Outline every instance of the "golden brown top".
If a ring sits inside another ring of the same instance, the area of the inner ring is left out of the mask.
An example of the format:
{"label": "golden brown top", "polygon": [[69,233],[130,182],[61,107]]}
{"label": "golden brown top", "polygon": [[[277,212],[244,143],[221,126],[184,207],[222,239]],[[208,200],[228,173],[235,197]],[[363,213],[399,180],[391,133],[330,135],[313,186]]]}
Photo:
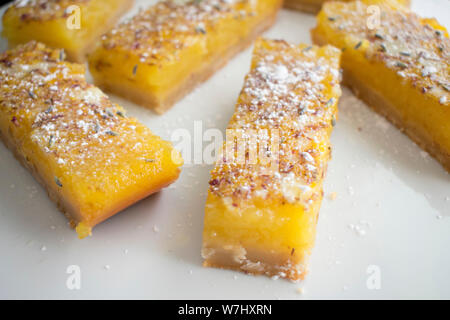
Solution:
{"label": "golden brown top", "polygon": [[67,10],[68,7],[72,5],[79,5],[88,2],[92,0],[15,0],[12,4],[7,10],[14,10],[20,17],[22,21],[26,21],[37,20],[44,21],[61,18],[67,18],[70,14]]}
{"label": "golden brown top", "polygon": [[[132,180],[153,170],[160,170],[161,166],[156,166],[161,160],[160,154],[164,151],[165,143],[151,133],[149,129],[132,118],[127,118],[122,108],[111,102],[103,92],[86,82],[84,76],[84,69],[81,65],[64,62],[62,51],[50,49],[36,42],[32,42],[0,55],[0,119],[9,119],[14,139],[33,147],[38,146],[39,152],[58,168],[58,185],[66,183],[61,177],[69,178],[73,181],[82,181],[97,188],[101,185],[110,183],[107,188],[114,190],[126,185],[136,183]],[[99,182],[99,176],[105,179]]]}
{"label": "golden brown top", "polygon": [[104,36],[102,44],[105,49],[118,48],[135,53],[140,59],[142,63],[155,64],[161,59],[176,59],[178,52],[185,47],[190,46],[197,41],[204,39],[207,35],[221,19],[227,18],[240,19],[246,19],[254,15],[253,11],[259,0],[194,0],[192,1],[162,1],[147,9],[141,11],[131,19],[121,24]]}
{"label": "golden brown top", "polygon": [[[398,75],[411,81],[412,84],[423,91],[437,96],[441,104],[450,105],[450,40],[445,29],[433,19],[422,19],[414,13],[401,7],[392,8],[392,3],[376,1],[359,1],[351,3],[328,3],[323,6],[321,15],[328,17],[326,22],[336,33],[348,35],[352,38],[351,42],[355,49],[365,50],[366,58],[384,61],[386,66],[396,71]],[[380,10],[379,25],[376,25],[376,20],[368,21],[368,8],[374,2]],[[373,28],[369,28],[369,24],[374,24]]]}
{"label": "golden brown top", "polygon": [[[227,130],[227,142],[230,142],[228,133],[234,133],[245,139],[234,147],[229,155],[226,151],[213,170],[210,185],[210,192],[233,199],[233,205],[237,206],[240,200],[258,197],[264,199],[268,197],[281,198],[285,201],[294,202],[304,197],[310,199],[309,191],[316,192],[317,181],[322,180],[329,152],[329,134],[334,123],[337,109],[337,102],[340,95],[339,51],[330,45],[322,48],[303,45],[295,46],[282,41],[259,40],[255,47],[251,71],[246,77],[235,111]],[[245,162],[238,159],[239,146],[247,146],[246,151],[253,150],[249,146],[257,147],[257,161],[251,158],[251,151],[245,153]]]}

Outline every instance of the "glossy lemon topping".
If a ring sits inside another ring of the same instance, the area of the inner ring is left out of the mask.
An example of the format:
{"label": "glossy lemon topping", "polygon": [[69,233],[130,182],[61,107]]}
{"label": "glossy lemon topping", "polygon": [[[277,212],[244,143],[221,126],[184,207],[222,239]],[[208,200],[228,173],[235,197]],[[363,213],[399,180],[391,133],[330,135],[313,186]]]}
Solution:
{"label": "glossy lemon topping", "polygon": [[18,151],[38,173],[47,185],[59,195],[63,206],[76,216],[72,218],[77,222],[83,222],[83,230],[94,225],[146,195],[156,191],[173,181],[178,175],[178,168],[182,163],[179,159],[173,160],[171,144],[152,134],[150,130],[135,119],[127,117],[123,109],[110,101],[104,93],[93,85],[87,83],[84,77],[84,66],[65,62],[63,50],[52,50],[34,41],[0,55],[0,130],[11,137]]}
{"label": "glossy lemon topping", "polygon": [[[345,49],[352,50],[358,49],[364,52],[367,60],[381,61],[389,68],[393,70],[400,76],[425,93],[435,97],[442,105],[450,105],[450,40],[445,29],[433,19],[424,19],[393,1],[385,1],[368,0],[343,4],[337,2],[325,4],[318,18],[339,36],[334,40],[339,41],[340,37],[345,37]],[[379,25],[375,25],[370,29],[367,24],[369,16],[367,12],[370,5],[376,5],[380,10]]]}
{"label": "glossy lemon topping", "polygon": [[46,21],[61,18],[67,18],[70,14],[67,10],[68,7],[72,5],[82,5],[87,4],[92,0],[15,0],[11,5],[9,10],[13,10],[19,15],[22,21]]}

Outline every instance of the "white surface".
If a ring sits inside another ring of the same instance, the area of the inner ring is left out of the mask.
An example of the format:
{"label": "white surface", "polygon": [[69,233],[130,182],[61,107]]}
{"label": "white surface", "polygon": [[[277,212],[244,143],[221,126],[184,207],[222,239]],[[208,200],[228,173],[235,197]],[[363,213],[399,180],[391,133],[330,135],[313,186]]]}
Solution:
{"label": "white surface", "polygon": [[[170,298],[186,299],[223,298],[274,299],[349,298],[450,298],[450,176],[432,159],[391,125],[368,109],[345,89],[340,106],[340,118],[332,137],[333,155],[325,185],[325,195],[319,221],[316,246],[313,252],[309,275],[303,283],[295,284],[288,281],[249,276],[236,272],[202,268],[200,254],[204,204],[211,166],[186,166],[174,187],[154,195],[119,214],[95,228],[91,238],[80,240],[40,187],[4,146],[0,145],[0,298]],[[135,116],[164,138],[169,139],[174,129],[183,128],[193,131],[193,120],[201,120],[204,128],[214,127],[223,131],[231,115],[246,72],[249,68],[251,53],[250,48],[234,59],[222,70],[161,117],[116,97],[112,99],[126,107],[131,115]],[[310,42],[309,30],[315,23],[314,16],[282,10],[276,24],[266,35],[271,38],[282,38],[295,43]],[[444,23],[450,21],[449,1],[413,1],[413,9],[425,16],[434,16]],[[81,269],[81,290],[68,290],[66,286],[66,267],[77,264]],[[368,278],[367,267],[377,265],[381,273],[381,289],[369,290],[366,284]],[[334,190],[338,197],[332,201],[327,196]],[[297,293],[299,286],[304,288],[304,294]],[[6,43],[3,38],[0,43],[3,49]],[[351,225],[364,231],[352,230]]]}

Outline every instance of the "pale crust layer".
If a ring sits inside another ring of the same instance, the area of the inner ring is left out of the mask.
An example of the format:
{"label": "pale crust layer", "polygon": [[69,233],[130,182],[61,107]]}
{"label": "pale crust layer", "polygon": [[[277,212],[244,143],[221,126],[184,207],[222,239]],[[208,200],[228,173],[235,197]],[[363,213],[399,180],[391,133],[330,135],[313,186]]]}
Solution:
{"label": "pale crust layer", "polygon": [[[297,0],[285,0],[283,6],[286,8],[315,14],[319,12],[322,6],[326,1],[326,0],[313,1]],[[405,6],[409,6],[410,5],[410,1],[403,1]],[[327,0],[330,1],[332,0]]]}
{"label": "pale crust layer", "polygon": [[323,1],[314,3],[306,2],[299,0],[285,0],[283,6],[286,8],[311,13],[316,13],[320,11],[322,4]]}
{"label": "pale crust layer", "polygon": [[[441,163],[446,170],[450,173],[450,154],[434,141],[434,139],[422,128],[413,124],[404,122],[398,112],[396,106],[389,101],[381,94],[372,88],[368,87],[365,83],[359,80],[357,75],[346,70],[344,70],[343,77],[343,84],[351,88],[355,95],[369,105],[371,108],[384,117],[404,133],[418,145]],[[318,33],[312,32],[312,38],[313,42],[319,45],[327,44]]]}
{"label": "pale crust layer", "polygon": [[196,87],[207,80],[217,71],[226,65],[229,60],[237,54],[249,46],[259,35],[272,26],[276,18],[276,12],[262,20],[260,24],[254,28],[251,34],[235,45],[231,47],[221,56],[211,59],[211,63],[206,63],[199,69],[195,71],[179,85],[173,88],[171,92],[168,94],[166,99],[162,102],[157,101],[153,95],[149,92],[140,90],[133,86],[128,86],[125,84],[119,84],[102,81],[102,78],[96,79],[96,85],[108,92],[116,94],[134,102],[135,103],[152,109],[159,114],[166,112],[170,107],[190,92]]}
{"label": "pale crust layer", "polygon": [[304,280],[307,271],[306,267],[307,263],[306,259],[303,259],[302,263],[296,263],[295,265],[289,262],[290,258],[289,254],[285,255],[280,253],[276,254],[267,254],[269,252],[247,247],[246,246],[245,251],[244,259],[240,260],[235,258],[238,256],[235,251],[226,250],[216,247],[208,257],[204,260],[203,265],[205,267],[210,267],[234,270],[254,275],[263,275],[271,277],[279,277],[286,278],[292,281]]}

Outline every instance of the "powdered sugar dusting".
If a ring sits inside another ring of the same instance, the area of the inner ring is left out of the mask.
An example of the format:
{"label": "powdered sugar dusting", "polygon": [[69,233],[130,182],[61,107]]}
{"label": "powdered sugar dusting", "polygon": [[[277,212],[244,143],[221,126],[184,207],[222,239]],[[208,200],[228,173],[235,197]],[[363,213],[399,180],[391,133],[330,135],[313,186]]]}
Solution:
{"label": "powdered sugar dusting", "polygon": [[105,49],[119,48],[130,52],[139,57],[141,63],[152,65],[168,60],[177,60],[182,49],[198,45],[200,50],[206,50],[208,45],[206,41],[208,33],[217,28],[217,24],[224,23],[230,24],[237,21],[249,23],[255,17],[257,2],[249,0],[203,0],[201,1],[161,1],[145,10],[141,10],[138,14],[111,31],[104,36],[102,44]]}
{"label": "powdered sugar dusting", "polygon": [[369,5],[362,2],[356,2],[345,4],[335,2],[327,4],[323,7],[323,11],[328,17],[326,24],[339,34],[344,34],[356,44],[353,48],[346,48],[350,50],[365,50],[365,58],[376,62],[381,61],[389,68],[396,71],[397,75],[411,83],[413,87],[418,88],[423,94],[427,94],[442,105],[450,106],[450,41],[446,32],[439,27],[434,19],[424,20],[414,13],[404,8],[391,8],[392,4],[386,3],[377,4],[381,11],[380,25],[376,28],[371,29],[367,28],[367,17],[366,13]]}
{"label": "powdered sugar dusting", "polygon": [[252,64],[254,67],[247,76],[233,116],[227,129],[240,133],[244,139],[247,146],[253,143],[261,147],[276,134],[279,135],[279,150],[268,148],[266,153],[275,156],[277,169],[273,170],[272,164],[252,164],[247,153],[246,163],[238,163],[221,158],[212,172],[210,191],[223,197],[229,197],[231,205],[238,207],[240,202],[255,197],[280,197],[285,201],[292,203],[301,201],[307,206],[312,198],[317,199],[321,191],[315,187],[317,181],[323,177],[329,152],[329,129],[332,125],[332,118],[335,117],[337,100],[340,95],[338,64],[338,51],[329,47],[320,49],[294,46],[282,41],[262,41],[257,43]]}

